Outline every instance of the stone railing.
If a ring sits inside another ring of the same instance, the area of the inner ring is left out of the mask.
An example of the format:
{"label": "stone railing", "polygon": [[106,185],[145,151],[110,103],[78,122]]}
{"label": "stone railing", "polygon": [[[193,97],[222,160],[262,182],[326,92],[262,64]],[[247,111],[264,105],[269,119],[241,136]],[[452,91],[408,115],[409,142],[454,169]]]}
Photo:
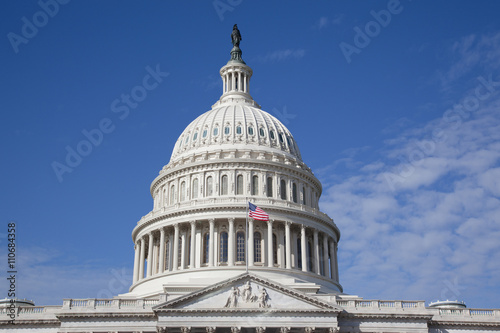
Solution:
{"label": "stone railing", "polygon": [[[149,310],[161,301],[158,299],[63,299],[63,306],[20,306],[15,308],[16,316],[22,318],[40,318],[55,317],[54,314],[70,310],[80,311],[97,310],[104,309],[102,310],[118,309],[135,311],[144,309]],[[7,308],[0,308],[0,317],[3,317],[7,318],[7,315],[11,310]]]}
{"label": "stone railing", "polygon": [[336,300],[336,304],[341,307],[347,308],[368,309],[402,309],[425,308],[425,301],[393,301],[371,300]]}
{"label": "stone railing", "polygon": [[[165,206],[154,210],[141,218],[138,222],[139,225],[150,219],[164,214],[186,209],[193,207],[199,207],[208,206],[213,207],[213,205],[224,204],[230,204],[247,206],[247,198],[242,198],[231,196],[227,197],[211,197],[187,200],[183,202],[178,202],[173,205]],[[267,198],[258,198],[253,200],[252,200],[254,204],[265,207],[266,205],[285,208],[291,208],[311,214],[327,220],[332,220],[329,216],[315,208],[309,206],[282,200]]]}
{"label": "stone railing", "polygon": [[62,309],[80,309],[84,308],[99,309],[144,309],[153,307],[159,303],[159,299],[64,299]]}

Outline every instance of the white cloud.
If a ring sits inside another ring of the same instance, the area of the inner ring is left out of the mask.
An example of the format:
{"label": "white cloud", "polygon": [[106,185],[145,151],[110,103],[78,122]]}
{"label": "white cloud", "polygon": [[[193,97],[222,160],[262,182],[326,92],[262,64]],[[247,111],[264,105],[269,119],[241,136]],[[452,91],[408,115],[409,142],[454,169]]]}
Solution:
{"label": "white cloud", "polygon": [[282,61],[291,59],[296,60],[303,58],[305,55],[305,50],[303,49],[287,49],[283,50],[278,50],[268,53],[265,55],[257,56],[255,60],[253,61],[262,62],[271,62]]}
{"label": "white cloud", "polygon": [[[423,126],[403,129],[385,142],[385,147],[375,161],[361,161],[352,155],[350,163],[362,164],[359,173],[349,178],[330,180],[330,185],[325,186],[320,207],[333,218],[343,234],[339,246],[340,276],[345,292],[358,294],[366,298],[421,299],[428,301],[446,298],[464,300],[470,306],[494,307],[499,293],[498,278],[500,269],[500,162],[500,86],[497,91],[481,102],[479,108],[459,121],[448,122],[438,118]],[[466,71],[478,71],[478,55],[489,55],[488,60],[492,65],[483,73],[484,78],[493,71],[497,52],[487,48],[488,43],[498,45],[498,35],[488,37],[469,36],[453,45],[453,51],[461,55],[448,73],[449,84],[462,77]],[[396,176],[394,185],[387,182],[387,175]],[[468,89],[458,101],[472,94]],[[475,76],[470,79],[477,84]],[[437,131],[440,136],[432,136]],[[338,160],[331,164],[338,165]]]}

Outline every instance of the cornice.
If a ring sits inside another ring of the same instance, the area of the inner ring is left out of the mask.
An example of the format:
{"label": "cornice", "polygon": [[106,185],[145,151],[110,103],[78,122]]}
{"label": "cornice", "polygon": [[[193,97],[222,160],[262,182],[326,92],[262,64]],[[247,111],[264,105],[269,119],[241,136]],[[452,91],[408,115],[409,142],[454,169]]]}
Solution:
{"label": "cornice", "polygon": [[79,312],[75,313],[71,312],[60,313],[55,316],[60,319],[77,318],[132,318],[130,317],[137,318],[157,318],[156,314],[153,312],[95,312],[90,311],[86,312]]}
{"label": "cornice", "polygon": [[447,321],[436,319],[430,320],[428,324],[430,325],[428,326],[466,326],[487,327],[499,327],[500,329],[500,321],[493,322],[477,321],[460,321],[461,318],[459,316],[455,317],[452,317],[453,321]]}
{"label": "cornice", "polygon": [[13,322],[11,321],[7,321],[1,320],[0,322],[0,326],[6,326],[10,325],[14,326],[27,325],[33,325],[54,326],[60,326],[61,322],[59,320],[55,319],[18,319],[16,318]]}

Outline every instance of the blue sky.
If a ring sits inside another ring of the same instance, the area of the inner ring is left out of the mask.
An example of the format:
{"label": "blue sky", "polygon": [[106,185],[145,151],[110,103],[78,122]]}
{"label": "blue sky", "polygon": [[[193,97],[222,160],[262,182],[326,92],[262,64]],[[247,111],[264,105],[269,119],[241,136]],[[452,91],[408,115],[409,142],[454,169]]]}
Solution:
{"label": "blue sky", "polygon": [[[229,59],[231,28],[237,22],[242,34],[243,59],[255,70],[251,83],[251,94],[264,109],[278,117],[293,133],[304,159],[324,185],[320,208],[334,218],[342,233],[339,249],[340,276],[345,292],[371,299],[463,300],[471,307],[498,307],[500,267],[500,40],[499,3],[478,1],[258,1],[240,0],[200,1],[59,1],[3,1],[0,13],[2,67],[1,72],[1,203],[0,255],[6,258],[8,221],[17,222],[18,296],[34,299],[37,304],[62,304],[62,298],[108,297],[126,291],[131,282],[133,251],[131,232],[137,221],[153,208],[148,185],[168,161],[176,139],[191,120],[209,109],[222,93],[218,71]],[[57,175],[53,163],[64,163],[69,149],[79,149],[88,154]],[[90,147],[80,143],[99,126],[105,133]],[[160,73],[145,91],[143,79],[151,70]],[[127,107],[121,96],[133,93],[141,99]],[[7,290],[6,282],[2,279],[0,290]]]}

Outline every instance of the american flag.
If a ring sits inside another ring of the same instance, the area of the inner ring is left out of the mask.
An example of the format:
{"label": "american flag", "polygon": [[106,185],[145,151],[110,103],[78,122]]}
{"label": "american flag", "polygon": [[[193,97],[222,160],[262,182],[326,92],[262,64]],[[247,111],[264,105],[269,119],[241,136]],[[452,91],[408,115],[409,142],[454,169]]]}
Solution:
{"label": "american flag", "polygon": [[249,202],[249,217],[250,217],[256,220],[264,221],[268,221],[269,219],[269,215],[261,209],[255,205]]}

